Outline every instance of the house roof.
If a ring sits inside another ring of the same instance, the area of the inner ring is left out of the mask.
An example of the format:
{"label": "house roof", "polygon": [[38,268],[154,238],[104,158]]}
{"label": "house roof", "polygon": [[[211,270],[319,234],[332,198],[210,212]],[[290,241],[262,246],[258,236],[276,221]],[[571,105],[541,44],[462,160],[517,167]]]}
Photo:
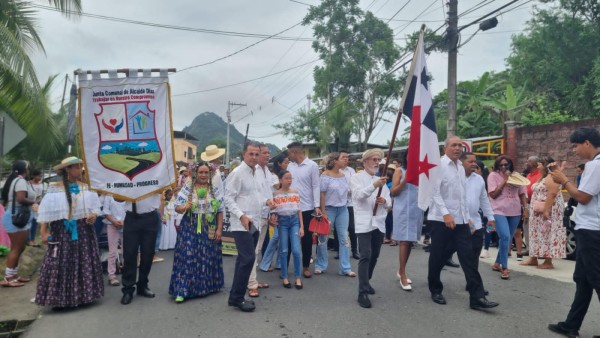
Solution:
{"label": "house roof", "polygon": [[173,134],[174,134],[174,138],[178,139],[182,139],[194,141],[198,141],[199,140],[185,132],[181,131],[174,131]]}

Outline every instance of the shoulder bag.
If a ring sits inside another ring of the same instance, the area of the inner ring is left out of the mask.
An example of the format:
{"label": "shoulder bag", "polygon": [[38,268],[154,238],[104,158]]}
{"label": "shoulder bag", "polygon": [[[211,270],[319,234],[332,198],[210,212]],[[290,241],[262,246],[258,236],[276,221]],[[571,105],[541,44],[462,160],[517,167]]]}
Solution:
{"label": "shoulder bag", "polygon": [[15,213],[16,209],[16,185],[19,179],[17,179],[13,187],[12,212],[11,211],[13,225],[19,228],[24,228],[29,222],[31,215],[31,210],[28,206],[22,205],[18,213]]}

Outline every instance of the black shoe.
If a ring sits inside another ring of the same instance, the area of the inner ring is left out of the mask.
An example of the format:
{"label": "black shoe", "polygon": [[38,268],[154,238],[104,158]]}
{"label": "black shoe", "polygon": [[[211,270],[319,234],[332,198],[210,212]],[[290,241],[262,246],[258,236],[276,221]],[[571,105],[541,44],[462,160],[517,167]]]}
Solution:
{"label": "black shoe", "polygon": [[371,308],[372,305],[370,300],[369,299],[368,294],[364,293],[360,293],[358,297],[358,302],[361,307],[366,308]]}
{"label": "black shoe", "polygon": [[560,322],[556,324],[550,324],[548,325],[548,329],[556,333],[562,334],[563,335],[567,337],[573,337],[571,338],[579,337],[579,333],[578,330],[574,330],[567,327],[566,326],[564,322]]}
{"label": "black shoe", "polygon": [[428,246],[424,246],[423,249],[425,252],[430,252],[430,245],[426,245]]}
{"label": "black shoe", "polygon": [[133,294],[131,293],[124,293],[121,300],[121,304],[126,305],[130,304],[132,300],[133,296]]}
{"label": "black shoe", "polygon": [[155,294],[147,287],[143,288],[138,288],[137,293],[137,295],[142,296],[148,298],[154,298],[155,296]]}
{"label": "black shoe", "polygon": [[484,297],[471,301],[470,305],[471,309],[475,309],[476,310],[493,308],[499,305],[498,303],[487,300],[485,297]]}
{"label": "black shoe", "polygon": [[369,285],[369,290],[367,292],[368,294],[373,295],[376,293],[374,288],[370,286]]}
{"label": "black shoe", "polygon": [[437,293],[439,294],[432,294],[431,297],[434,302],[438,304],[443,305],[447,304],[447,303],[444,297],[441,293]]}
{"label": "black shoe", "polygon": [[353,252],[352,255],[353,258],[357,260],[361,259],[360,258],[359,254],[357,252]]}
{"label": "black shoe", "polygon": [[339,255],[334,256],[334,259],[338,260],[339,259]]}
{"label": "black shoe", "polygon": [[452,260],[453,259],[448,259],[445,263],[446,266],[448,266],[456,268],[460,267],[460,265]]}
{"label": "black shoe", "polygon": [[228,301],[228,305],[231,306],[236,307],[242,311],[245,312],[251,312],[255,310],[255,306],[254,302],[250,301],[242,300],[244,301],[237,301],[239,302],[232,301]]}
{"label": "black shoe", "polygon": [[283,285],[284,287],[289,289],[290,287],[291,289],[291,283],[289,282],[287,283],[283,283]]}

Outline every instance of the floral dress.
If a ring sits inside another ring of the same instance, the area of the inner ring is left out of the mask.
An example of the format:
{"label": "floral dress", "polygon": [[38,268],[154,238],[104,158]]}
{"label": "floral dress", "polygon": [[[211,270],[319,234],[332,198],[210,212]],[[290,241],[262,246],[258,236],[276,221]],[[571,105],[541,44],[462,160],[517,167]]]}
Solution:
{"label": "floral dress", "polygon": [[72,198],[72,208],[70,213],[64,185],[60,183],[51,185],[39,206],[38,213],[38,223],[49,223],[50,229],[50,235],[48,239],[48,249],[44,257],[40,271],[40,277],[38,281],[35,300],[36,304],[57,307],[75,307],[79,305],[90,303],[102,297],[104,293],[104,286],[102,276],[102,269],[94,226],[86,223],[86,216],[91,213],[100,214],[100,202],[96,193],[87,190],[86,186],[82,184],[69,184]]}
{"label": "floral dress", "polygon": [[190,198],[192,199],[192,209],[184,214],[180,224],[180,230],[177,236],[172,272],[169,289],[169,294],[174,297],[184,297],[185,299],[203,296],[220,291],[224,285],[224,279],[221,242],[209,238],[209,233],[213,233],[217,226],[217,213],[223,211],[223,197],[221,192],[217,187],[210,191],[203,189],[195,190],[190,184],[186,184],[179,193],[174,203],[175,207],[185,205]]}
{"label": "floral dress", "polygon": [[[566,230],[563,225],[564,205],[563,195],[559,191],[552,206],[549,220],[544,220],[542,214],[530,213],[529,224],[529,230],[530,246],[529,255],[532,257],[545,258],[566,258]],[[545,201],[548,194],[548,190],[544,179],[533,185],[533,193],[531,201],[531,207],[532,212],[535,201]]]}

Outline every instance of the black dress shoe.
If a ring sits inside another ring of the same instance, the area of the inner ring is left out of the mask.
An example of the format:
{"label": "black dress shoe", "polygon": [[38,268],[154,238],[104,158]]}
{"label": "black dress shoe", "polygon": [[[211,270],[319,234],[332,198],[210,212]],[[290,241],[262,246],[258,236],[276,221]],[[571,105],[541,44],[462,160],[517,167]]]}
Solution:
{"label": "black dress shoe", "polygon": [[564,322],[560,322],[556,324],[550,324],[548,325],[548,329],[556,333],[562,334],[563,335],[567,337],[573,337],[571,338],[579,337],[579,333],[578,330],[574,330],[567,327]]}
{"label": "black dress shoe", "polygon": [[291,283],[289,282],[287,283],[283,283],[283,285],[284,287],[289,289],[290,287],[291,289]]}
{"label": "black dress shoe", "polygon": [[448,259],[445,263],[446,266],[448,266],[456,268],[460,267],[460,265],[452,260],[453,259]]}
{"label": "black dress shoe", "polygon": [[358,302],[361,307],[366,308],[371,308],[372,305],[370,300],[369,299],[368,294],[364,293],[360,293],[358,297]]}
{"label": "black dress shoe", "polygon": [[434,302],[438,304],[443,305],[447,304],[447,303],[444,297],[441,293],[437,293],[439,294],[432,294],[431,297]]}
{"label": "black dress shoe", "polygon": [[228,304],[230,306],[236,307],[242,311],[245,312],[251,312],[255,310],[255,305],[253,301],[249,301],[243,300],[245,301],[234,302],[236,301],[229,301]]}
{"label": "black dress shoe", "polygon": [[361,259],[360,258],[359,254],[357,252],[353,252],[352,255],[353,258],[357,260]]}
{"label": "black dress shoe", "polygon": [[131,293],[124,293],[121,300],[121,304],[126,305],[130,304],[132,300],[133,296],[133,294]]}
{"label": "black dress shoe", "polygon": [[483,297],[470,302],[470,306],[471,308],[476,310],[493,308],[499,305],[498,303],[487,300],[485,297]]}
{"label": "black dress shoe", "polygon": [[373,295],[376,293],[374,288],[370,286],[369,285],[369,290],[367,292],[368,294]]}
{"label": "black dress shoe", "polygon": [[138,288],[137,292],[137,296],[138,295],[148,298],[154,298],[155,296],[155,295],[149,288],[145,287],[146,288]]}

